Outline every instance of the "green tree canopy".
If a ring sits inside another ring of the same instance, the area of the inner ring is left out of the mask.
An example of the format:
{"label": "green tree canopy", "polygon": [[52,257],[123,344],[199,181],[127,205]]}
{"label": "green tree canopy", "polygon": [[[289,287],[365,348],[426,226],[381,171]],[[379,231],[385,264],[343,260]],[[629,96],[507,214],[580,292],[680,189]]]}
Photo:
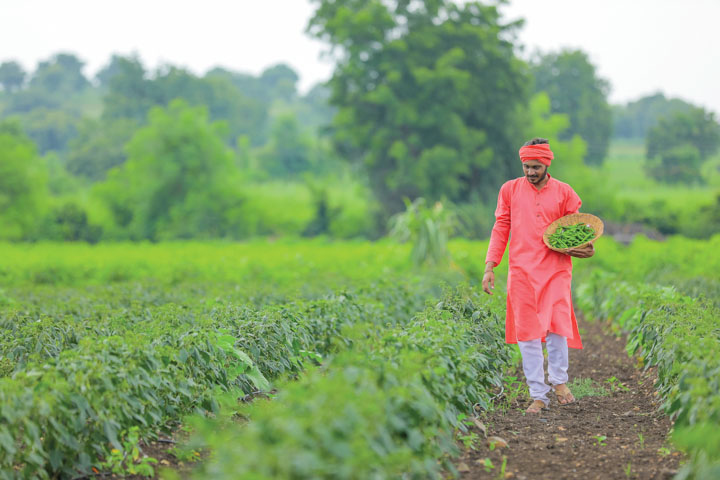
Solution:
{"label": "green tree canopy", "polygon": [[422,196],[432,201],[446,196],[452,200],[467,199],[473,191],[483,192],[488,199],[497,185],[512,176],[517,153],[518,114],[527,100],[528,75],[525,64],[514,56],[513,34],[520,23],[503,24],[497,7],[471,2],[461,5],[443,0],[410,1],[406,0],[312,0],[318,7],[307,28],[311,34],[330,43],[338,64],[330,83],[332,104],[339,108],[332,127],[341,155],[360,158],[366,167],[376,195],[391,213],[404,210],[403,197],[412,199]]}
{"label": "green tree canopy", "polygon": [[720,145],[720,126],[712,113],[696,107],[687,112],[678,112],[669,117],[660,119],[658,124],[649,130],[646,140],[646,154],[647,166],[651,175],[661,181],[669,183],[679,182],[692,183],[700,183],[702,179],[700,168],[702,164],[708,157],[716,152]]}
{"label": "green tree canopy", "polygon": [[156,84],[151,80],[140,60],[135,57],[128,57],[114,56],[109,65],[99,73],[101,80],[108,90],[104,97],[103,117],[110,119],[125,118],[136,120],[140,124],[146,120],[147,113],[152,107],[160,104],[161,96]]}
{"label": "green tree canopy", "polygon": [[286,101],[290,101],[297,95],[297,84],[299,77],[297,73],[290,67],[284,64],[278,64],[263,71],[259,79],[269,93],[271,98],[278,98]]}
{"label": "green tree canopy", "polygon": [[79,121],[78,116],[64,109],[49,109],[42,107],[35,108],[24,114],[17,117],[26,133],[35,143],[39,151],[43,154],[49,151],[64,151],[69,141],[77,135],[77,129]]}
{"label": "green tree canopy", "polygon": [[31,140],[23,134],[18,123],[5,121],[0,124],[0,238],[6,240],[18,240],[27,238],[32,235],[33,231],[42,215],[46,203],[47,189],[47,172],[43,160],[37,155],[35,147]]}
{"label": "green tree canopy", "polygon": [[116,75],[125,73],[124,70],[127,66],[126,63],[142,66],[140,61],[137,55],[128,56],[124,56],[116,54],[113,54],[107,64],[97,72],[95,78],[101,87],[105,88],[109,87],[111,79]]}
{"label": "green tree canopy", "polygon": [[100,195],[105,198],[119,225],[128,229],[131,238],[157,240],[169,238],[216,237],[232,235],[236,232],[235,217],[242,201],[236,182],[237,177],[232,154],[223,141],[223,124],[210,124],[205,107],[191,107],[183,100],[175,100],[166,108],[155,107],[150,111],[148,125],[137,132],[127,146],[128,160],[122,166],[111,171],[106,182],[98,188]]}
{"label": "green tree canopy", "polygon": [[678,98],[666,98],[661,92],[652,95],[646,96],[622,106],[616,106],[613,113],[614,121],[614,136],[621,138],[645,138],[649,130],[657,125],[661,118],[671,116],[676,113],[688,112],[695,106]]}
{"label": "green tree canopy", "polygon": [[55,55],[49,60],[40,62],[30,81],[30,87],[60,94],[65,94],[77,92],[90,86],[89,82],[82,72],[84,64],[79,58],[74,55],[65,53],[60,53]]}
{"label": "green tree canopy", "polygon": [[12,66],[12,62],[4,64],[12,78],[11,84],[4,87],[8,92],[4,114],[8,116],[16,117],[29,137],[35,142],[39,150],[43,154],[52,150],[60,152],[66,148],[68,141],[77,134],[77,124],[88,102],[82,97],[90,91],[91,85],[82,72],[83,62],[73,55],[60,53],[45,61],[41,61],[26,86],[21,78],[25,73],[18,74],[17,66]]}
{"label": "green tree canopy", "polygon": [[57,110],[62,108],[65,98],[50,91],[37,87],[21,89],[13,92],[8,97],[7,107],[4,111],[5,114],[25,114],[36,109]]}
{"label": "green tree canopy", "polygon": [[265,140],[267,108],[262,102],[243,95],[233,84],[231,80],[221,75],[208,76],[200,78],[184,69],[168,66],[158,70],[152,79],[137,58],[114,57],[110,64],[100,75],[107,84],[108,90],[104,100],[105,106],[102,116],[107,119],[128,118],[143,124],[149,110],[154,106],[163,106],[175,99],[182,98],[192,105],[203,105],[208,108],[211,120],[225,120],[228,125],[227,141],[232,144],[239,135],[248,135],[256,145]]}
{"label": "green tree canopy", "polygon": [[128,118],[108,119],[88,119],[83,120],[79,127],[78,135],[69,142],[66,158],[67,170],[73,174],[94,181],[99,181],[105,179],[107,172],[111,169],[124,163],[127,157],[125,146],[139,127],[137,121]]}
{"label": "green tree canopy", "polygon": [[23,85],[25,80],[26,74],[22,67],[15,61],[7,61],[0,64],[0,84],[5,92],[11,93],[20,89]]}
{"label": "green tree canopy", "polygon": [[323,84],[316,84],[301,98],[296,113],[301,124],[307,128],[311,128],[321,135],[326,134],[337,109],[330,105],[330,99],[331,93],[329,88]]}
{"label": "green tree canopy", "polygon": [[569,115],[570,127],[561,135],[560,139],[569,139],[578,134],[587,142],[586,161],[590,164],[601,164],[607,153],[612,127],[612,118],[611,109],[607,101],[607,96],[610,88],[608,82],[597,76],[595,67],[584,52],[577,50],[564,50],[558,53],[541,54],[531,62],[532,71],[535,81],[535,92],[547,92],[551,101],[552,112]]}
{"label": "green tree canopy", "polygon": [[285,64],[281,63],[267,68],[257,77],[246,73],[236,72],[220,67],[213,68],[206,73],[206,77],[221,77],[231,81],[240,91],[244,95],[255,100],[259,100],[268,105],[278,98],[287,102],[292,100],[297,95],[297,83],[300,77],[292,68]]}
{"label": "green tree canopy", "polygon": [[303,131],[295,116],[290,114],[277,116],[271,129],[270,140],[261,155],[262,168],[273,176],[280,177],[286,177],[308,171],[312,165],[312,140],[307,132]]}

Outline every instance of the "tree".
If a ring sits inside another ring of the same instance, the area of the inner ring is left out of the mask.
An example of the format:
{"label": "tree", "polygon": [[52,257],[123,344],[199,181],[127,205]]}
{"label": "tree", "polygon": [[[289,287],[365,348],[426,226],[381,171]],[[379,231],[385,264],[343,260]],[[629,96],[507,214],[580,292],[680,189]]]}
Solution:
{"label": "tree", "polygon": [[40,62],[30,81],[30,87],[60,94],[66,94],[80,91],[90,86],[90,83],[82,72],[84,63],[73,54],[59,53],[46,61]]}
{"label": "tree", "polygon": [[0,238],[7,240],[19,240],[29,238],[33,233],[43,213],[47,195],[47,173],[42,160],[37,154],[32,141],[23,134],[18,123],[5,121],[0,124],[0,226]]}
{"label": "tree", "polygon": [[231,71],[221,67],[216,67],[206,73],[205,78],[222,78],[229,81],[244,95],[250,98],[261,101],[264,103],[269,103],[269,97],[264,85],[260,82],[258,78],[252,75],[238,72]]}
{"label": "tree", "polygon": [[107,119],[128,118],[143,124],[146,119],[147,113],[152,106],[161,105],[161,94],[156,85],[149,79],[144,67],[139,59],[135,57],[114,57],[102,75],[108,90],[104,98],[103,117]]}
{"label": "tree", "polygon": [[20,64],[14,61],[0,63],[0,84],[5,92],[12,93],[20,89],[23,85],[25,80],[26,74],[20,65]]}
{"label": "tree", "polygon": [[301,99],[297,114],[301,124],[307,127],[312,128],[320,134],[325,134],[331,124],[336,111],[329,101],[331,94],[330,90],[323,84],[315,84]]}
{"label": "tree", "polygon": [[87,213],[84,209],[73,202],[68,202],[54,208],[45,220],[43,227],[43,238],[47,238],[60,241],[84,241],[90,243],[97,243],[100,239],[102,235],[102,227],[95,225],[89,223]]}
{"label": "tree", "polygon": [[262,168],[273,176],[284,177],[298,174],[309,170],[312,165],[312,142],[310,137],[302,131],[295,115],[280,115],[275,121],[271,129],[270,140],[261,155]]}
{"label": "tree", "polygon": [[131,238],[157,240],[169,238],[217,237],[237,235],[237,214],[243,199],[237,188],[237,172],[233,163],[233,156],[222,140],[222,125],[209,123],[206,107],[190,107],[185,101],[175,100],[166,108],[155,107],[150,111],[147,126],[137,131],[127,146],[128,159],[122,166],[111,171],[106,182],[98,186],[98,192],[108,204],[118,225],[126,228]]}
{"label": "tree", "polygon": [[624,106],[616,106],[613,114],[614,122],[614,136],[622,138],[645,138],[649,130],[657,125],[660,119],[681,112],[688,112],[695,106],[678,98],[667,98],[661,93],[656,93],[628,103]]}
{"label": "tree", "polygon": [[214,68],[206,73],[206,77],[221,77],[231,81],[245,97],[260,101],[268,105],[278,98],[290,102],[297,94],[297,83],[299,76],[292,68],[285,64],[277,64],[266,69],[257,77],[245,73],[235,72],[219,67]]}
{"label": "tree", "polygon": [[366,168],[376,195],[390,213],[404,210],[403,198],[415,199],[421,195],[432,202],[446,196],[451,200],[463,200],[478,190],[488,199],[496,185],[511,177],[517,154],[517,120],[527,97],[528,77],[525,64],[514,56],[513,34],[520,23],[502,24],[496,7],[469,2],[461,6],[446,0],[409,1],[353,0],[313,0],[318,7],[308,26],[309,33],[329,43],[338,63],[330,83],[332,104],[339,109],[332,127],[340,155],[361,160]]}
{"label": "tree", "polygon": [[264,142],[267,113],[267,106],[260,101],[249,98],[242,94],[232,83],[230,79],[216,76],[205,78],[199,78],[185,70],[173,67],[169,67],[166,71],[160,72],[155,80],[158,92],[162,92],[162,101],[164,105],[177,98],[181,98],[187,101],[192,105],[207,105],[211,120],[216,121],[221,120],[226,122],[228,127],[227,141],[232,144],[240,135],[248,135],[256,145]]}
{"label": "tree", "polygon": [[17,113],[24,114],[36,109],[57,110],[64,110],[66,114],[75,114],[80,110],[75,104],[78,95],[86,91],[91,85],[82,72],[83,62],[73,55],[60,53],[45,61],[41,61],[29,81],[26,88],[16,90],[8,99],[8,103],[5,114]]}
{"label": "tree", "polygon": [[69,141],[77,135],[77,129],[79,121],[76,116],[64,109],[48,109],[40,107],[41,108],[35,108],[28,112],[17,117],[19,120],[28,136],[34,141],[37,146],[39,151],[43,154],[49,151],[64,151]]}
{"label": "tree", "polygon": [[141,63],[136,54],[128,57],[120,56],[122,55],[113,54],[109,62],[97,72],[95,77],[101,88],[108,88],[113,77],[123,74],[126,67],[126,63],[129,63],[137,65]]}
{"label": "tree", "polygon": [[198,100],[197,105],[207,105],[212,120],[216,121],[220,120],[227,123],[227,141],[230,145],[241,136],[246,136],[250,138],[253,145],[261,145],[267,141],[268,106],[259,100],[245,95],[227,79],[215,78],[200,79],[203,90],[203,96]]}
{"label": "tree", "polygon": [[564,50],[558,53],[551,53],[540,55],[530,63],[535,81],[535,92],[546,92],[550,96],[552,113],[568,114],[571,126],[561,135],[560,139],[569,139],[578,134],[587,142],[586,160],[589,164],[600,165],[607,153],[612,127],[612,114],[607,99],[610,87],[608,82],[598,77],[595,68],[584,52],[577,50]]}
{"label": "tree", "polygon": [[108,85],[103,116],[107,119],[127,118],[135,120],[140,124],[144,123],[148,111],[154,106],[164,106],[175,99],[182,98],[192,105],[204,105],[208,107],[211,121],[222,120],[227,122],[228,128],[226,141],[231,145],[239,135],[249,135],[255,145],[264,143],[267,112],[267,106],[260,101],[244,96],[227,76],[218,73],[199,78],[186,70],[171,66],[167,66],[155,72],[155,78],[151,78],[137,58],[114,57],[106,72],[101,73]]}
{"label": "tree", "polygon": [[104,180],[109,170],[124,163],[127,157],[125,146],[139,127],[135,120],[126,118],[116,119],[85,119],[79,126],[78,135],[69,142],[66,158],[67,169],[70,173],[94,181]]}
{"label": "tree", "polygon": [[297,84],[299,77],[297,73],[290,67],[284,64],[278,64],[263,71],[260,76],[259,80],[269,94],[269,98],[280,99],[287,101],[291,101],[297,94]]}
{"label": "tree", "polygon": [[720,147],[720,127],[712,112],[708,112],[701,108],[694,107],[688,112],[680,112],[668,117],[660,119],[658,125],[650,129],[646,141],[646,164],[651,176],[662,182],[671,183],[681,182],[686,183],[702,183],[700,168],[702,163]]}

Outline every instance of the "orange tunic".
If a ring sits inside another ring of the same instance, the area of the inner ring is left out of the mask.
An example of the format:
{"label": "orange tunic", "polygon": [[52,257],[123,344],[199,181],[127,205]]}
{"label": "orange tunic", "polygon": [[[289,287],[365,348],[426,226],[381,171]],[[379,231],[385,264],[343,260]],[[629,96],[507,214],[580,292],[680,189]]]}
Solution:
{"label": "orange tunic", "polygon": [[500,189],[495,215],[496,219],[492,232],[486,260],[500,264],[510,236],[507,296],[506,343],[515,343],[540,338],[544,341],[549,331],[568,338],[568,347],[582,349],[582,344],[573,308],[571,295],[572,261],[570,256],[547,249],[542,239],[543,232],[551,222],[565,215],[578,212],[581,205],[581,199],[569,185],[553,178],[548,174],[548,181],[539,191],[523,177],[508,181]]}

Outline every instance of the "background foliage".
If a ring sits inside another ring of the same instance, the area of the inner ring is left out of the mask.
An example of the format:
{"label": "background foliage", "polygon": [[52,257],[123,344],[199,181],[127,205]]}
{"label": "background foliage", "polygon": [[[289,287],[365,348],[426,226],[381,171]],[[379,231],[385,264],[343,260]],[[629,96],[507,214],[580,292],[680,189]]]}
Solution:
{"label": "background foliage", "polygon": [[405,209],[405,200],[451,201],[459,224],[454,235],[485,239],[492,225],[495,199],[501,183],[522,174],[516,152],[525,140],[537,136],[549,138],[556,155],[550,174],[572,185],[584,200],[584,208],[623,228],[705,237],[720,230],[716,216],[720,185],[719,127],[714,114],[680,99],[655,93],[620,106],[607,103],[610,86],[584,51],[568,49],[535,53],[527,62],[520,57],[517,36],[523,21],[509,22],[500,15],[497,7],[480,2],[455,3],[448,0],[404,1],[313,0],[316,10],[308,25],[308,34],[325,42],[337,68],[329,82],[298,92],[298,73],[285,64],[272,65],[256,76],[218,66],[200,75],[170,64],[150,71],[137,56],[113,55],[93,77],[88,76],[81,57],[61,51],[27,71],[13,59],[0,59],[0,109],[4,147],[0,151],[4,179],[0,185],[2,239],[88,241],[200,238],[248,239],[257,236],[314,236],[379,238],[389,232],[388,218]]}

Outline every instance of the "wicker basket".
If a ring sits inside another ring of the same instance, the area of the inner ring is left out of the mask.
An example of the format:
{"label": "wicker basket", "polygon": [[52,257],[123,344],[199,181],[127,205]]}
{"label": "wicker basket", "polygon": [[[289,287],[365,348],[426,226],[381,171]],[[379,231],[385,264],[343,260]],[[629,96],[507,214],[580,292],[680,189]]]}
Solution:
{"label": "wicker basket", "polygon": [[554,233],[558,227],[572,225],[582,223],[588,224],[595,232],[594,236],[591,240],[572,248],[580,248],[592,242],[593,242],[603,234],[604,225],[601,219],[591,214],[581,213],[567,215],[556,220],[548,226],[543,235],[543,241],[548,248],[555,251],[563,253],[567,252],[570,248],[557,248],[550,246],[548,238]]}

